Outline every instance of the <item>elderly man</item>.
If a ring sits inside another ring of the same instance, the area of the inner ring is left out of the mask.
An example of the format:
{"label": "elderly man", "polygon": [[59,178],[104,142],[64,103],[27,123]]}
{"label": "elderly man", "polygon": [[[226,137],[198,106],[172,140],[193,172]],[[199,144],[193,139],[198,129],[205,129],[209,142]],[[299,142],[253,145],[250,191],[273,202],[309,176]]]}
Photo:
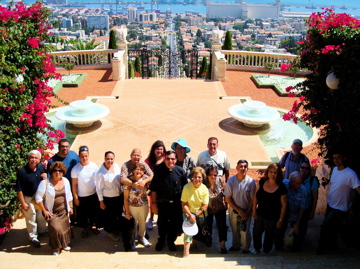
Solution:
{"label": "elderly man", "polygon": [[295,171],[299,171],[300,173],[300,167],[303,162],[309,162],[308,158],[303,154],[301,153],[303,142],[299,139],[295,139],[292,144],[291,147],[292,151],[284,154],[278,164],[283,168],[285,168],[284,175],[284,179],[288,179],[290,174]]}
{"label": "elderly man", "polygon": [[155,248],[157,252],[163,250],[166,240],[170,251],[176,251],[175,241],[178,235],[181,230],[182,218],[181,193],[184,186],[187,182],[186,173],[182,167],[175,165],[177,160],[177,156],[175,151],[165,151],[165,161],[159,165],[155,172],[150,188],[151,189],[152,207],[154,214],[158,214],[158,222],[157,220],[158,228],[159,238]]}
{"label": "elderly man", "polygon": [[130,156],[130,160],[124,163],[121,168],[121,183],[128,186],[132,186],[134,183],[127,177],[130,177],[132,172],[131,172],[135,164],[140,163],[144,165],[145,169],[145,175],[149,176],[144,180],[142,181],[138,184],[138,187],[145,188],[147,183],[151,181],[153,177],[153,173],[149,166],[145,163],[146,162],[141,161],[141,156],[142,157],[140,149],[136,148],[134,148],[131,153]]}
{"label": "elderly man", "polygon": [[299,241],[300,247],[303,242],[306,235],[309,220],[312,220],[314,217],[318,199],[318,194],[319,182],[317,177],[311,175],[311,168],[309,162],[303,162],[300,167],[300,172],[302,175],[302,185],[306,188],[307,194],[308,208],[304,212],[303,218],[301,219],[299,229]]}
{"label": "elderly man", "polygon": [[35,209],[34,205],[31,201],[38,187],[41,180],[46,179],[47,176],[44,165],[40,163],[41,155],[40,151],[35,150],[31,150],[28,155],[28,163],[18,171],[16,185],[16,189],[18,198],[22,207],[22,211],[25,217],[26,225],[29,238],[32,244],[36,247],[40,247],[40,243],[38,239],[38,234],[46,232],[46,221],[43,216],[41,209]]}
{"label": "elderly man", "polygon": [[321,229],[319,241],[319,245],[317,251],[317,255],[325,254],[331,251],[336,251],[338,247],[337,244],[337,239],[338,233],[344,228],[343,223],[347,216],[352,203],[352,190],[354,189],[360,194],[360,182],[356,173],[350,168],[346,166],[346,158],[343,153],[337,152],[333,154],[333,162],[336,166],[333,170],[330,181],[330,189],[328,193],[327,208],[324,220],[321,225]]}
{"label": "elderly man", "polygon": [[[218,173],[218,177],[222,179],[223,183],[227,181],[229,177],[230,163],[227,156],[225,152],[222,151],[217,149],[218,147],[218,139],[215,137],[210,137],[208,140],[208,145],[207,143],[208,150],[201,152],[198,156],[197,162],[197,166],[203,167],[206,171],[206,167],[213,166],[217,167]],[[225,179],[223,179],[223,175],[225,175]]]}
{"label": "elderly man", "polygon": [[243,254],[248,254],[251,240],[250,229],[251,216],[253,199],[256,191],[256,184],[254,180],[247,175],[248,167],[248,162],[245,160],[239,160],[236,167],[237,174],[229,178],[224,191],[225,199],[229,206],[229,220],[233,235],[232,246],[228,251],[239,251],[241,246]]}
{"label": "elderly man", "polygon": [[61,139],[58,143],[58,153],[57,153],[48,161],[47,168],[48,171],[51,165],[51,164],[57,161],[59,161],[65,164],[66,168],[66,172],[64,175],[69,181],[71,187],[71,171],[74,166],[80,161],[77,153],[71,150],[70,149],[70,144],[68,140],[66,139]]}
{"label": "elderly man", "polygon": [[276,234],[275,245],[277,250],[281,250],[283,247],[283,242],[286,229],[289,223],[292,229],[292,233],[294,237],[294,242],[292,247],[291,245],[291,251],[300,251],[301,247],[299,240],[299,231],[300,223],[304,215],[304,211],[308,208],[307,193],[305,186],[303,186],[302,181],[302,175],[299,171],[294,171],[289,175],[289,179],[285,179],[283,182],[286,187],[288,192],[287,197],[287,210],[286,215],[284,219],[282,228],[278,229]]}

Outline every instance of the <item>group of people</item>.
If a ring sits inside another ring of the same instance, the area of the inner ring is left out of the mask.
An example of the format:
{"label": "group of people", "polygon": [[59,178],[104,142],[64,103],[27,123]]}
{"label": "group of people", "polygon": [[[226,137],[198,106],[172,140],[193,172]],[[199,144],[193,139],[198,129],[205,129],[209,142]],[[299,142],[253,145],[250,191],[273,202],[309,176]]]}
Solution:
{"label": "group of people", "polygon": [[[236,174],[230,177],[230,163],[225,152],[218,149],[218,138],[210,137],[207,144],[207,149],[199,154],[197,161],[187,155],[191,150],[186,140],[182,138],[172,143],[171,150],[167,151],[163,142],[158,140],[152,146],[148,157],[143,162],[140,149],[134,148],[130,155],[130,159],[121,166],[115,163],[115,152],[105,151],[104,160],[100,168],[89,160],[90,152],[88,146],[80,146],[78,153],[71,151],[69,141],[63,139],[59,141],[59,152],[48,161],[46,170],[41,161],[41,153],[35,149],[28,154],[28,163],[18,171],[16,190],[25,217],[28,235],[31,242],[35,247],[40,247],[39,234],[49,232],[49,242],[53,255],[58,255],[63,250],[70,251],[71,226],[75,224],[82,228],[82,237],[87,238],[90,232],[98,235],[103,227],[111,241],[118,241],[122,235],[125,251],[136,249],[136,240],[146,247],[150,247],[148,230],[153,228],[154,214],[158,215],[157,224],[159,237],[155,247],[155,251],[162,251],[166,243],[170,251],[176,251],[175,239],[184,232],[184,244],[183,257],[189,257],[191,247],[196,245],[197,235],[188,233],[183,227],[183,222],[193,225],[206,222],[210,236],[215,218],[218,233],[220,253],[225,254],[229,251],[242,251],[242,253],[269,253],[274,248],[278,250],[284,249],[284,238],[289,225],[291,229],[289,234],[293,239],[291,245],[285,244],[293,251],[300,251],[305,237],[309,220],[313,219],[317,203],[319,182],[317,178],[311,175],[311,169],[308,158],[302,152],[302,141],[298,139],[294,140],[289,153],[284,154],[279,163],[272,163],[264,170],[258,170],[261,177],[258,183],[248,175],[249,163],[244,159],[238,160],[236,167]],[[353,188],[360,192],[360,182],[355,172],[345,165],[346,156],[336,152],[334,156],[335,168],[332,175],[328,201],[328,209],[321,230],[317,254],[327,253],[336,245],[337,232],[351,205],[350,193]],[[228,228],[226,222],[227,211],[232,234],[232,246],[227,250],[226,245]]]}

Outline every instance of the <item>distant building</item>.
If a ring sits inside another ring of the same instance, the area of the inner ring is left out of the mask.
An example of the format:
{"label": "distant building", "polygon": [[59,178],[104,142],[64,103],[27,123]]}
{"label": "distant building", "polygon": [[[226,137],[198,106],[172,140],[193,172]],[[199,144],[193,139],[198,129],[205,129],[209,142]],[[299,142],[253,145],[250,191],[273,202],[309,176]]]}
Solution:
{"label": "distant building", "polygon": [[137,14],[137,21],[140,22],[148,21],[155,22],[157,20],[157,16],[155,12],[151,12],[149,13],[145,12],[141,12]]}
{"label": "distant building", "polygon": [[268,4],[248,3],[244,1],[238,0],[234,3],[220,2],[210,2],[210,0],[206,0],[206,18],[223,17],[228,17],[241,18],[245,19],[246,18],[265,19],[267,18],[278,19],[280,11],[280,0],[274,0],[274,4]]}
{"label": "distant building", "polygon": [[109,30],[109,16],[107,15],[100,15],[96,16],[87,16],[87,27],[91,29],[93,28],[98,29],[104,29]]}
{"label": "distant building", "polygon": [[134,22],[136,22],[136,18],[137,18],[136,14],[137,12],[137,8],[135,7],[130,7],[128,10],[128,21],[129,23]]}
{"label": "distant building", "polygon": [[192,16],[188,17],[188,25],[191,26],[200,26],[204,24],[204,18],[200,16]]}
{"label": "distant building", "polygon": [[64,5],[62,4],[67,4],[67,0],[46,0],[46,4],[59,4]]}
{"label": "distant building", "polygon": [[73,26],[73,20],[71,19],[63,18],[61,22],[61,27],[65,28],[69,28]]}

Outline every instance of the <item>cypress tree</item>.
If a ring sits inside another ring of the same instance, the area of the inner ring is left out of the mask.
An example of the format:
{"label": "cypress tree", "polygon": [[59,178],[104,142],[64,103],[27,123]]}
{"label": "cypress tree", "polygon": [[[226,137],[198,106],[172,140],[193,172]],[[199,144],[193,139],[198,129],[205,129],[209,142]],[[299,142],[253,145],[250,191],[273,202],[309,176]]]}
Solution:
{"label": "cypress tree", "polygon": [[228,32],[227,30],[224,43],[222,47],[223,50],[232,50],[232,34],[229,30]]}
{"label": "cypress tree", "polygon": [[116,43],[116,35],[114,30],[111,30],[109,36],[109,44],[108,48],[111,49],[118,49],[118,47]]}

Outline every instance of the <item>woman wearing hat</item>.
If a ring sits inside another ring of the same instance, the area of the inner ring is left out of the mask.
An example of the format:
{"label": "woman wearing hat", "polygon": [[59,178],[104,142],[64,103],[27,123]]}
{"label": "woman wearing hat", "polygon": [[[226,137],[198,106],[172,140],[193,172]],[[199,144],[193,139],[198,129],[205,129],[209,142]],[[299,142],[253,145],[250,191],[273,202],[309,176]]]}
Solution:
{"label": "woman wearing hat", "polygon": [[171,147],[177,154],[177,160],[176,164],[184,169],[188,180],[190,180],[190,173],[192,169],[196,167],[196,163],[193,158],[187,155],[191,150],[187,145],[187,141],[185,139],[181,138],[176,141],[172,143]]}
{"label": "woman wearing hat", "polygon": [[[202,183],[205,177],[205,173],[204,169],[200,167],[195,167],[191,172],[191,182],[185,185],[183,189],[181,198],[183,211],[185,218],[192,223],[196,223],[196,217],[198,217],[201,222],[205,217],[205,211],[207,210],[209,202],[209,193],[207,187]],[[185,230],[184,239],[184,248],[183,257],[185,258],[189,256],[190,246],[193,240],[192,235],[186,234]]]}

